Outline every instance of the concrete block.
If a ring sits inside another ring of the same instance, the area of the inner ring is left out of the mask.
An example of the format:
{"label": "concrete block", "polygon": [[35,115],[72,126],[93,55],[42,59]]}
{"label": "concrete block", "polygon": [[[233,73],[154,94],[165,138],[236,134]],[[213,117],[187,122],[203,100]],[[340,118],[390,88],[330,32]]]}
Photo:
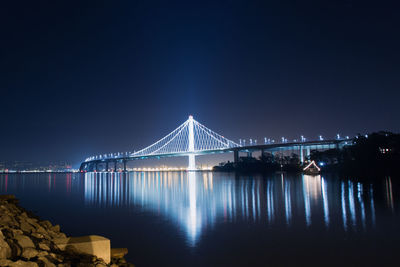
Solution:
{"label": "concrete block", "polygon": [[74,237],[64,238],[60,238],[54,239],[54,243],[62,250],[64,250],[70,247],[80,252],[95,256],[104,260],[107,264],[111,262],[110,261],[111,249],[110,240],[104,237],[99,236],[95,235],[89,235],[91,236]]}

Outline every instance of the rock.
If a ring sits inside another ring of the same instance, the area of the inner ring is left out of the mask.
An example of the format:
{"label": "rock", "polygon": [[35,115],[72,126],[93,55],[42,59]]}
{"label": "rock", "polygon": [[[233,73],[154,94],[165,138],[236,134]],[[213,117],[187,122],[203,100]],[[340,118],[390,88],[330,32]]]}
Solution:
{"label": "rock", "polygon": [[5,214],[1,216],[0,219],[0,225],[14,225],[16,224],[15,220],[12,220],[14,219],[10,216],[6,214]]}
{"label": "rock", "polygon": [[23,235],[16,235],[15,238],[17,241],[19,246],[23,249],[30,247],[31,248],[35,248],[35,246],[31,239],[27,236]]}
{"label": "rock", "polygon": [[20,260],[19,260],[15,262],[14,262],[9,265],[11,267],[38,267],[38,264],[34,262],[30,262],[30,261],[28,262]]}
{"label": "rock", "polygon": [[67,238],[67,236],[63,233],[59,232],[61,233],[59,233],[57,238]]}
{"label": "rock", "polygon": [[59,233],[57,233],[51,230],[48,230],[48,234],[49,234],[51,238],[59,238]]}
{"label": "rock", "polygon": [[31,224],[35,224],[39,221],[35,218],[28,217],[27,219],[26,217],[26,221]]}
{"label": "rock", "polygon": [[29,217],[26,221],[35,229],[34,231],[35,233],[37,229],[41,228],[43,229],[42,225],[41,227],[40,224],[33,220],[29,220]]}
{"label": "rock", "polygon": [[50,248],[47,244],[43,243],[39,243],[39,245],[38,245],[40,249],[46,251],[50,251]]}
{"label": "rock", "polygon": [[128,249],[126,248],[112,248],[111,251],[111,258],[122,258],[128,253]]}
{"label": "rock", "polygon": [[38,260],[39,261],[44,265],[41,266],[48,267],[56,267],[56,265],[48,260],[46,257],[39,257]]}
{"label": "rock", "polygon": [[48,254],[48,252],[46,251],[39,251],[39,254],[38,252],[37,257],[41,257],[49,255]]}
{"label": "rock", "polygon": [[42,221],[32,213],[21,208],[14,196],[0,196],[0,267],[5,266],[17,267],[21,266],[34,267],[47,267],[96,266],[100,267],[109,266],[130,266],[123,257],[127,252],[127,249],[113,249],[113,257],[111,262],[110,240],[100,236],[68,237],[61,232],[60,225],[53,225],[48,221]]}
{"label": "rock", "polygon": [[5,238],[2,232],[2,230],[0,230],[0,259],[4,259],[9,258],[12,256],[12,252],[10,247],[8,243],[5,240]]}
{"label": "rock", "polygon": [[45,236],[47,235],[48,237],[48,234],[46,230],[42,226],[38,225],[38,226],[35,230],[36,233],[39,233]]}
{"label": "rock", "polygon": [[60,226],[58,225],[56,225],[50,228],[50,229],[55,232],[60,232]]}
{"label": "rock", "polygon": [[16,241],[11,240],[7,240],[9,241],[8,243],[11,249],[11,252],[12,256],[10,257],[14,258],[18,257],[22,254],[22,250],[20,246],[16,243]]}
{"label": "rock", "polygon": [[29,247],[24,249],[21,256],[26,259],[28,260],[37,256],[39,252],[35,249]]}
{"label": "rock", "polygon": [[10,260],[6,259],[0,259],[0,265],[1,267],[6,266],[8,266],[12,263],[14,263]]}
{"label": "rock", "polygon": [[22,231],[29,233],[33,232],[35,229],[34,227],[25,221],[23,221],[20,223],[20,227]]}
{"label": "rock", "polygon": [[16,236],[19,236],[24,234],[22,230],[18,229],[11,229],[12,235],[15,239]]}
{"label": "rock", "polygon": [[63,256],[62,256],[58,254],[53,253],[49,253],[49,256],[56,261],[60,263],[64,260]]}
{"label": "rock", "polygon": [[32,233],[31,236],[38,239],[44,239],[44,235],[39,233]]}
{"label": "rock", "polygon": [[47,220],[43,221],[40,223],[44,228],[50,229],[52,226],[52,224]]}

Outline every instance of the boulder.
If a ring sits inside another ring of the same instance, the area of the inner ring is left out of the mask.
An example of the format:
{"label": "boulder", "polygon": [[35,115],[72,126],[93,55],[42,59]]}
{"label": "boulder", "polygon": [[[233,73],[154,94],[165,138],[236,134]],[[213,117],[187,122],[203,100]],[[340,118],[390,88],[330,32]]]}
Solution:
{"label": "boulder", "polygon": [[48,220],[46,220],[39,223],[44,227],[44,228],[49,229],[53,226],[52,225]]}
{"label": "boulder", "polygon": [[21,230],[25,232],[30,233],[34,231],[35,229],[32,225],[25,221],[21,221],[20,226]]}
{"label": "boulder", "polygon": [[41,257],[49,255],[48,254],[48,252],[46,251],[39,251],[37,257]]}
{"label": "boulder", "polygon": [[38,245],[40,249],[46,251],[50,251],[50,248],[47,244],[43,243],[39,243],[39,245]]}
{"label": "boulder", "polygon": [[29,247],[24,249],[21,256],[26,259],[28,260],[37,256],[39,252],[35,249]]}
{"label": "boulder", "polygon": [[0,259],[0,265],[1,267],[6,266],[8,266],[12,263],[14,263],[10,260],[6,259]]}
{"label": "boulder", "polygon": [[53,262],[56,262],[61,263],[64,259],[65,258],[61,255],[57,254],[51,252],[50,254],[49,252],[49,256],[53,259]]}
{"label": "boulder", "polygon": [[60,225],[56,225],[50,228],[50,229],[55,232],[60,232]]}
{"label": "boulder", "polygon": [[56,267],[56,265],[50,261],[45,257],[39,257],[38,260],[39,262],[40,260],[41,266],[48,267]]}
{"label": "boulder", "polygon": [[16,225],[16,222],[10,215],[6,214],[2,214],[4,215],[0,216],[0,225]]}
{"label": "boulder", "polygon": [[38,264],[35,262],[25,261],[19,260],[15,262],[14,262],[8,265],[11,267],[38,267]]}
{"label": "boulder", "polygon": [[38,239],[44,239],[44,235],[39,233],[32,233],[31,236]]}
{"label": "boulder", "polygon": [[30,247],[31,248],[35,248],[35,246],[31,239],[27,236],[23,235],[17,235],[16,234],[15,239],[20,247],[23,249]]}
{"label": "boulder", "polygon": [[111,258],[122,258],[128,253],[128,249],[126,248],[112,248],[111,251]]}
{"label": "boulder", "polygon": [[47,235],[48,237],[48,235],[47,231],[43,227],[39,225],[35,230],[36,233],[39,233],[45,236]]}
{"label": "boulder", "polygon": [[15,239],[16,236],[23,235],[24,234],[22,230],[18,229],[11,229],[12,235]]}
{"label": "boulder", "polygon": [[9,258],[11,257],[12,253],[11,249],[9,245],[6,241],[4,236],[2,232],[2,230],[0,230],[0,259],[4,259]]}
{"label": "boulder", "polygon": [[21,256],[22,252],[22,250],[20,246],[19,246],[15,240],[11,240],[9,239],[8,241],[9,247],[10,245],[12,256],[10,257],[15,258]]}

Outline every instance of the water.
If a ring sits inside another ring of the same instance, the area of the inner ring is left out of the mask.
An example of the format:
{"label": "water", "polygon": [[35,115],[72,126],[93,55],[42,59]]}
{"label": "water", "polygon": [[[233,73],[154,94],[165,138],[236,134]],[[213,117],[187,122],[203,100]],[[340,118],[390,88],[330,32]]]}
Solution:
{"label": "water", "polygon": [[0,174],[0,193],[14,194],[20,199],[21,205],[55,224],[60,224],[64,232],[72,236],[99,234],[111,239],[112,247],[126,247],[130,250],[127,259],[139,266],[246,266],[291,265],[336,266],[340,264],[360,266],[391,265],[397,258],[400,238],[398,209],[399,205],[399,191],[394,179],[388,177],[372,183],[329,177],[298,175],[242,176],[233,174],[206,172],[201,173],[171,172],[133,172],[128,174],[118,173],[55,174]]}

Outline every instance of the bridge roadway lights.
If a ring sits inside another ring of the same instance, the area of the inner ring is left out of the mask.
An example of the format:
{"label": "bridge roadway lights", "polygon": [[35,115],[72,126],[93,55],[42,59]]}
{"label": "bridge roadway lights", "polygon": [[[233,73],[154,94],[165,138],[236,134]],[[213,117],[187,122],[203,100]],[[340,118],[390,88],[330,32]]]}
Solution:
{"label": "bridge roadway lights", "polygon": [[[249,146],[241,146],[211,149],[206,147],[202,150],[195,150],[194,130],[199,131],[199,129],[205,128],[204,133],[207,134],[212,131],[194,121],[191,116],[189,120],[176,129],[173,133],[177,132],[175,135],[179,134],[186,127],[188,133],[188,151],[179,152],[179,153],[174,152],[154,155],[154,151],[146,151],[153,148],[154,144],[144,149],[147,154],[133,154],[128,158],[109,158],[105,157],[100,160],[96,158],[91,158],[82,163],[79,170],[89,172],[98,171],[98,165],[104,163],[106,164],[106,171],[109,171],[109,164],[114,162],[114,169],[111,168],[111,170],[117,171],[117,167],[118,161],[124,163],[123,171],[126,171],[126,164],[128,160],[154,158],[159,158],[163,156],[188,156],[188,171],[196,170],[195,159],[195,153],[202,154],[208,154],[234,152],[234,162],[238,163],[240,159],[239,157],[241,152],[246,153],[248,157],[252,157],[252,152],[257,151],[261,151],[262,156],[264,152],[268,152],[275,156],[277,152],[287,151],[298,152],[302,163],[304,163],[306,157],[310,157],[311,149],[320,150],[324,150],[334,148],[340,148],[346,145],[352,145],[352,142],[348,140],[324,140],[301,142],[274,144],[269,144]],[[217,140],[224,137],[215,134],[211,137]],[[154,148],[157,151],[164,148],[165,144]],[[174,139],[168,140],[170,142]]]}

